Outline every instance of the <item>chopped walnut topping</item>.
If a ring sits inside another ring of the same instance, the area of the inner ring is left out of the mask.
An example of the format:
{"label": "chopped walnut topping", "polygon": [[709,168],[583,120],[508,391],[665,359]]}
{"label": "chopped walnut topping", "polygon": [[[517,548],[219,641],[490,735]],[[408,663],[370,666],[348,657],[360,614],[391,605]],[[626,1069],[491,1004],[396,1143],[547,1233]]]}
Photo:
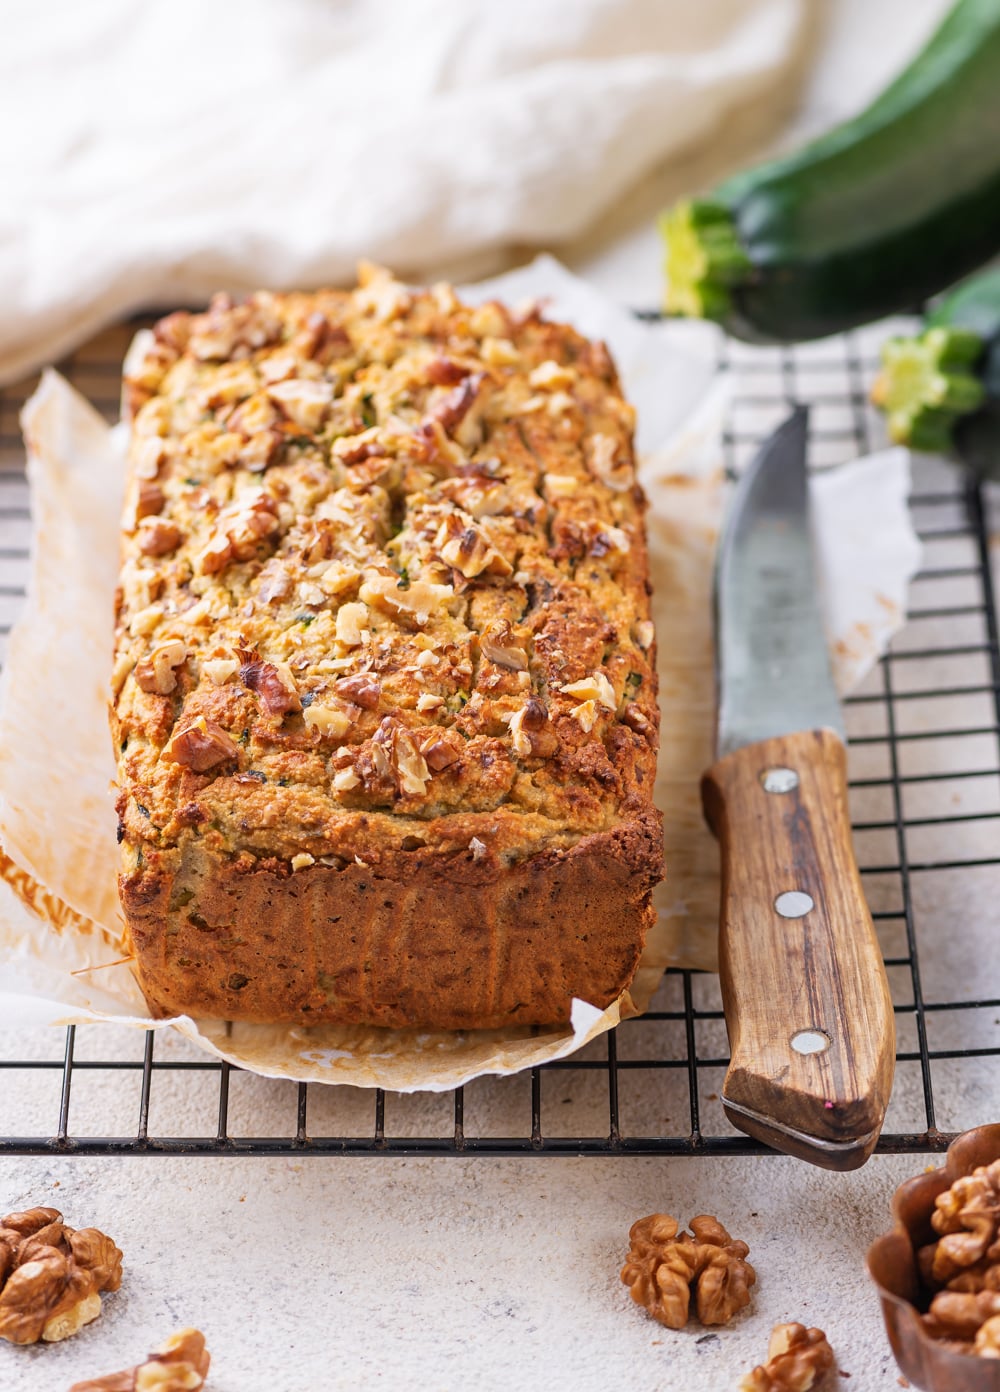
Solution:
{"label": "chopped walnut topping", "polygon": [[546,473],[544,480],[544,488],[547,497],[554,498],[573,496],[580,489],[580,480],[573,476],[554,473]]}
{"label": "chopped walnut topping", "polygon": [[236,757],[238,748],[226,731],[216,723],[199,716],[194,722],[175,731],[163,750],[162,757],[170,761],[187,767],[196,772],[205,772]]}
{"label": "chopped walnut topping", "polygon": [[768,1346],[768,1359],[765,1365],[759,1365],[741,1379],[739,1386],[741,1392],[810,1392],[834,1366],[834,1354],[824,1332],[817,1328],[807,1328],[800,1323],[777,1324],[772,1331]]}
{"label": "chopped walnut topping", "polygon": [[202,660],[201,668],[213,684],[219,686],[223,685],[231,679],[240,669],[241,663],[236,657],[219,657]]}
{"label": "chopped walnut topping", "polygon": [[641,620],[636,625],[636,640],[638,644],[644,651],[648,651],[655,639],[655,629],[653,623],[648,620]]}
{"label": "chopped walnut topping", "polygon": [[529,385],[534,388],[554,390],[570,388],[576,380],[576,375],[571,368],[561,365],[552,360],[547,360],[532,371],[529,377]]}
{"label": "chopped walnut topping", "polygon": [[[133,471],[140,480],[154,480],[158,475],[162,464],[168,455],[164,440],[157,435],[144,438],[137,438],[132,449]],[[133,428],[138,430],[138,420]]]}
{"label": "chopped walnut topping", "polygon": [[631,547],[630,539],[625,530],[609,525],[592,524],[587,530],[588,542],[588,554],[599,559],[614,553],[622,556],[627,555]]}
{"label": "chopped walnut topping", "polygon": [[598,702],[606,708],[613,711],[618,708],[612,684],[603,672],[596,671],[584,680],[561,686],[559,690],[564,693],[588,702]]}
{"label": "chopped walnut topping", "polygon": [[415,741],[408,731],[400,727],[396,732],[394,744],[395,764],[399,776],[400,788],[403,793],[422,795],[431,776],[428,766]]}
{"label": "chopped walnut topping", "polygon": [[379,682],[371,675],[364,672],[338,679],[335,685],[338,695],[365,709],[372,710],[377,709],[381,696],[381,688]]}
{"label": "chopped walnut topping", "polygon": [[598,710],[597,703],[591,699],[576,706],[571,710],[570,714],[578,723],[583,733],[590,733],[593,729],[598,717]]}
{"label": "chopped walnut topping", "polygon": [[[496,836],[481,834],[491,860],[543,849],[555,824],[573,838],[602,818],[631,817],[637,783],[651,789],[656,725],[651,686],[625,682],[630,665],[645,677],[634,636],[647,614],[639,492],[610,495],[587,459],[601,460],[601,433],[613,472],[630,465],[632,454],[610,361],[569,327],[548,323],[537,306],[521,316],[498,305],[466,307],[448,290],[411,290],[370,266],[357,293],[335,290],[216,300],[206,315],[180,317],[133,373],[137,390],[128,498],[135,524],[158,518],[183,534],[163,560],[142,555],[137,532],[124,536],[125,572],[115,638],[120,781],[128,808],[178,809],[151,828],[170,855],[195,826],[234,856],[287,865],[307,841],[291,844],[274,799],[295,803],[320,843],[323,798],[331,798],[338,825],[335,864],[380,860],[379,843],[398,817],[448,821],[474,810],[497,819]],[[131,676],[141,658],[164,693],[144,696]],[[181,639],[190,656],[157,678],[150,651],[161,666]],[[586,696],[558,690],[598,669]],[[618,718],[628,728],[608,730],[608,764],[597,737]],[[455,844],[468,865],[472,824]],[[126,837],[125,873],[134,874],[136,847]]]}
{"label": "chopped walnut topping", "polygon": [[357,276],[360,288],[355,294],[357,302],[362,309],[368,311],[377,322],[388,322],[406,312],[412,303],[411,296],[403,285],[397,281],[388,270],[363,260],[358,266]]}
{"label": "chopped walnut topping", "polygon": [[292,857],[290,862],[293,872],[303,869],[315,864],[315,858],[311,855],[305,852],[301,852],[296,854]]}
{"label": "chopped walnut topping", "polygon": [[634,482],[632,466],[627,459],[618,459],[618,442],[612,437],[596,432],[587,442],[586,454],[588,466],[595,477],[613,491],[622,492],[630,488]]}
{"label": "chopped walnut topping", "polygon": [[374,456],[384,456],[386,452],[380,438],[380,431],[376,425],[354,435],[342,436],[334,441],[332,451],[334,457],[347,467],[355,466]]}
{"label": "chopped walnut topping", "polygon": [[236,306],[225,293],[214,296],[206,313],[192,317],[188,347],[196,358],[205,361],[245,355],[246,351],[264,347],[280,338],[282,326],[280,320],[273,312],[268,296],[262,293],[253,296],[245,303]]}
{"label": "chopped walnut topping", "polygon": [[516,644],[509,622],[502,620],[487,625],[480,638],[480,646],[483,656],[498,666],[513,670],[527,670],[528,660],[526,652]]}
{"label": "chopped walnut topping", "polygon": [[162,622],[165,616],[162,607],[156,603],[137,611],[132,615],[129,621],[128,629],[130,636],[149,636]]}
{"label": "chopped walnut topping", "polygon": [[299,603],[309,608],[320,608],[325,604],[327,596],[322,588],[310,581],[300,581],[296,588],[296,594]]}
{"label": "chopped walnut topping", "polygon": [[317,730],[321,735],[339,739],[349,730],[359,711],[359,707],[338,702],[334,704],[321,704],[314,702],[307,707],[303,713],[304,721],[307,727]]}
{"label": "chopped walnut topping", "polygon": [[226,568],[231,562],[249,560],[254,557],[261,542],[273,536],[280,528],[276,500],[261,488],[246,494],[219,514],[216,534],[197,559],[197,569],[202,574],[215,574]]}
{"label": "chopped walnut topping", "polygon": [[434,543],[435,548],[446,563],[458,570],[467,578],[474,578],[485,572],[499,576],[512,575],[513,568],[496,549],[485,532],[471,517],[457,510],[454,514],[449,514],[439,528]]}
{"label": "chopped walnut topping", "polygon": [[497,301],[488,301],[475,307],[469,315],[469,330],[478,337],[500,337],[508,334],[512,326],[510,315],[504,306]]}
{"label": "chopped walnut topping", "polygon": [[321,569],[315,580],[325,595],[332,597],[337,596],[357,587],[362,575],[357,568],[338,561],[333,561]]}
{"label": "chopped walnut topping", "polygon": [[167,555],[178,547],[183,537],[182,531],[176,524],[158,516],[147,516],[138,522],[137,533],[139,550],[145,555],[155,557]]}
{"label": "chopped walnut topping", "polygon": [[256,653],[241,653],[242,663],[240,670],[241,679],[245,687],[257,694],[263,707],[269,714],[281,716],[303,710],[293,674],[285,663],[278,661],[263,661]]}
{"label": "chopped walnut topping", "polygon": [[525,707],[504,716],[503,719],[508,723],[514,752],[520,756],[525,757],[532,755],[532,743],[529,734],[525,732],[524,727],[526,712]]}
{"label": "chopped walnut topping", "polygon": [[469,370],[461,364],[445,356],[437,356],[430,361],[427,366],[427,380],[434,385],[441,386],[452,386],[464,380],[469,374]]}
{"label": "chopped walnut topping", "polygon": [[381,779],[395,784],[401,794],[422,795],[431,776],[431,772],[411,732],[396,717],[386,716],[381,722],[370,744],[371,757],[375,770]]}
{"label": "chopped walnut topping", "polygon": [[338,641],[348,647],[357,647],[363,642],[369,621],[369,612],[366,604],[359,602],[350,602],[341,606],[337,611],[335,625],[336,636]]}
{"label": "chopped walnut topping", "polygon": [[520,362],[520,355],[514,344],[508,338],[501,338],[485,337],[481,345],[481,354],[484,360],[492,366],[512,366]]}
{"label": "chopped walnut topping", "polygon": [[262,603],[269,604],[286,599],[291,593],[295,583],[284,561],[272,557],[263,567],[258,577],[257,595]]}
{"label": "chopped walnut topping", "polygon": [[387,610],[391,613],[410,617],[419,625],[426,624],[433,615],[446,609],[455,598],[453,586],[417,580],[402,589],[396,577],[370,573],[361,585],[359,593],[361,600]]}
{"label": "chopped walnut topping", "polygon": [[622,716],[622,723],[644,737],[649,737],[654,734],[653,727],[640,707],[634,702],[628,702],[625,707]]}
{"label": "chopped walnut topping", "polygon": [[204,1385],[211,1362],[201,1331],[187,1327],[174,1334],[148,1356],[145,1362],[135,1367],[73,1384],[68,1392],[199,1392]]}
{"label": "chopped walnut topping", "polygon": [[477,837],[472,837],[469,843],[469,848],[472,853],[473,861],[477,862],[483,859],[488,853],[488,849],[485,843]]}
{"label": "chopped walnut topping", "polygon": [[630,1230],[630,1250],[620,1279],[630,1287],[633,1301],[645,1307],[651,1316],[672,1329],[682,1328],[688,1320],[691,1292],[695,1292],[697,1316],[704,1325],[725,1324],[750,1301],[749,1289],[756,1281],[754,1269],[745,1259],[749,1250],[745,1243],[733,1239],[715,1218],[700,1215],[691,1221],[692,1234],[678,1232],[678,1221],[666,1214],[655,1214],[635,1223]]}
{"label": "chopped walnut topping", "polygon": [[102,1308],[101,1291],[117,1291],[121,1283],[121,1252],[107,1236],[96,1229],[75,1230],[63,1223],[61,1212],[50,1208],[38,1208],[10,1214],[0,1220],[0,1337],[16,1344],[61,1341],[98,1317]]}
{"label": "chopped walnut topping", "polygon": [[523,707],[514,712],[506,714],[501,717],[509,726],[514,752],[525,758],[537,752],[531,736],[538,733],[547,723],[548,715],[543,703],[535,697],[530,697]]}
{"label": "chopped walnut topping", "polygon": [[299,378],[293,378],[268,386],[267,395],[279,405],[290,419],[303,430],[313,432],[319,429],[333,399],[333,384],[325,380],[317,381]]}
{"label": "chopped walnut topping", "polygon": [[147,479],[139,477],[137,481],[132,504],[131,528],[125,528],[134,530],[142,519],[159,514],[166,502],[166,495],[158,484]]}
{"label": "chopped walnut topping", "polygon": [[430,769],[435,772],[439,772],[459,761],[462,756],[462,751],[452,739],[442,734],[429,737],[420,745],[420,751]]}
{"label": "chopped walnut topping", "polygon": [[184,663],[189,655],[187,646],[180,639],[169,639],[159,644],[152,649],[147,659],[138,663],[134,672],[137,683],[144,692],[167,695],[177,687],[176,669]]}
{"label": "chopped walnut topping", "polygon": [[464,377],[460,384],[444,396],[430,412],[427,419],[438,422],[446,433],[453,434],[465,421],[475,404],[481,388],[487,379],[487,373],[479,372]]}

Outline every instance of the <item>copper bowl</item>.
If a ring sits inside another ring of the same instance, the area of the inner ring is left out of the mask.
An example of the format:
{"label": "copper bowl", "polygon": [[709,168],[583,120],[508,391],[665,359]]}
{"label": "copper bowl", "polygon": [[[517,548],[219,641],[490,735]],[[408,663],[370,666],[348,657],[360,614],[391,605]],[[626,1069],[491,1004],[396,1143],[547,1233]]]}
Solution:
{"label": "copper bowl", "polygon": [[936,1197],[959,1178],[1000,1158],[1000,1123],[977,1127],[959,1136],[948,1149],[944,1167],[925,1172],[901,1184],[893,1198],[894,1229],[876,1239],[867,1253],[868,1270],[879,1290],[887,1334],[898,1365],[911,1384],[927,1392],[1000,1392],[1000,1360],[986,1359],[952,1351],[928,1336],[917,1317],[930,1301],[918,1274],[916,1251],[938,1238],[930,1223]]}

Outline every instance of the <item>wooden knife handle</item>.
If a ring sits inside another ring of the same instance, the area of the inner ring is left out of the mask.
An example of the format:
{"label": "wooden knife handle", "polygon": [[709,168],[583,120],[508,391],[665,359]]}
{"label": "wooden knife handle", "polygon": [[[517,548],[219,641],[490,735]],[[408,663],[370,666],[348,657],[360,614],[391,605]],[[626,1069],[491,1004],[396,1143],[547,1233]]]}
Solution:
{"label": "wooden knife handle", "polygon": [[892,1083],[895,1041],[893,1010],[883,961],[853,853],[847,804],[846,751],[840,738],[828,729],[768,739],[725,756],[704,775],[702,793],[707,820],[721,844],[722,878],[719,953],[722,991],[732,1057],[723,1089],[723,1103],[733,1124],[774,1146],[831,1169],[852,1169],[866,1161],[878,1139]]}

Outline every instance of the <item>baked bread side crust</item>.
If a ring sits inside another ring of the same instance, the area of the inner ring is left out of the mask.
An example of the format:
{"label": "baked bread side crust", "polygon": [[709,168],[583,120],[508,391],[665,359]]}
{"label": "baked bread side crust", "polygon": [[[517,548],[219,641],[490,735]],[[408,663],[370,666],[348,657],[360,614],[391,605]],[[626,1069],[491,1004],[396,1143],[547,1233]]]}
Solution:
{"label": "baked bread side crust", "polygon": [[155,1013],[316,1024],[365,1022],[390,1027],[420,1025],[458,1029],[566,1022],[574,996],[603,1009],[628,987],[652,919],[651,889],[659,878],[660,816],[651,809],[607,832],[588,836],[567,851],[544,852],[511,867],[477,863],[470,854],[446,858],[403,852],[383,856],[378,866],[351,864],[340,870],[319,864],[292,875],[283,863],[219,866],[195,841],[184,859],[122,877],[121,890],[141,987]]}

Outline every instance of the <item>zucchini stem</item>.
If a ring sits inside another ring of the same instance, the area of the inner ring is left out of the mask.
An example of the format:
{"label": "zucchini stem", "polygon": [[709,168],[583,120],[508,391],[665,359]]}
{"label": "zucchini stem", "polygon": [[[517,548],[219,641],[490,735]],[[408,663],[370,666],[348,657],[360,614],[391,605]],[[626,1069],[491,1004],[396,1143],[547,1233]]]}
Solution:
{"label": "zucchini stem", "polygon": [[733,215],[724,205],[704,200],[688,200],[677,204],[662,215],[660,225],[666,248],[667,287],[665,297],[665,308],[668,314],[723,320],[731,309],[731,288],[747,276],[752,264],[739,241]]}
{"label": "zucchini stem", "polygon": [[973,370],[986,345],[979,334],[963,329],[935,325],[912,337],[889,338],[882,350],[882,367],[871,389],[871,402],[886,413],[889,435],[893,441],[918,450],[943,453],[954,447],[953,430],[958,420],[981,407],[986,396],[983,384]]}

